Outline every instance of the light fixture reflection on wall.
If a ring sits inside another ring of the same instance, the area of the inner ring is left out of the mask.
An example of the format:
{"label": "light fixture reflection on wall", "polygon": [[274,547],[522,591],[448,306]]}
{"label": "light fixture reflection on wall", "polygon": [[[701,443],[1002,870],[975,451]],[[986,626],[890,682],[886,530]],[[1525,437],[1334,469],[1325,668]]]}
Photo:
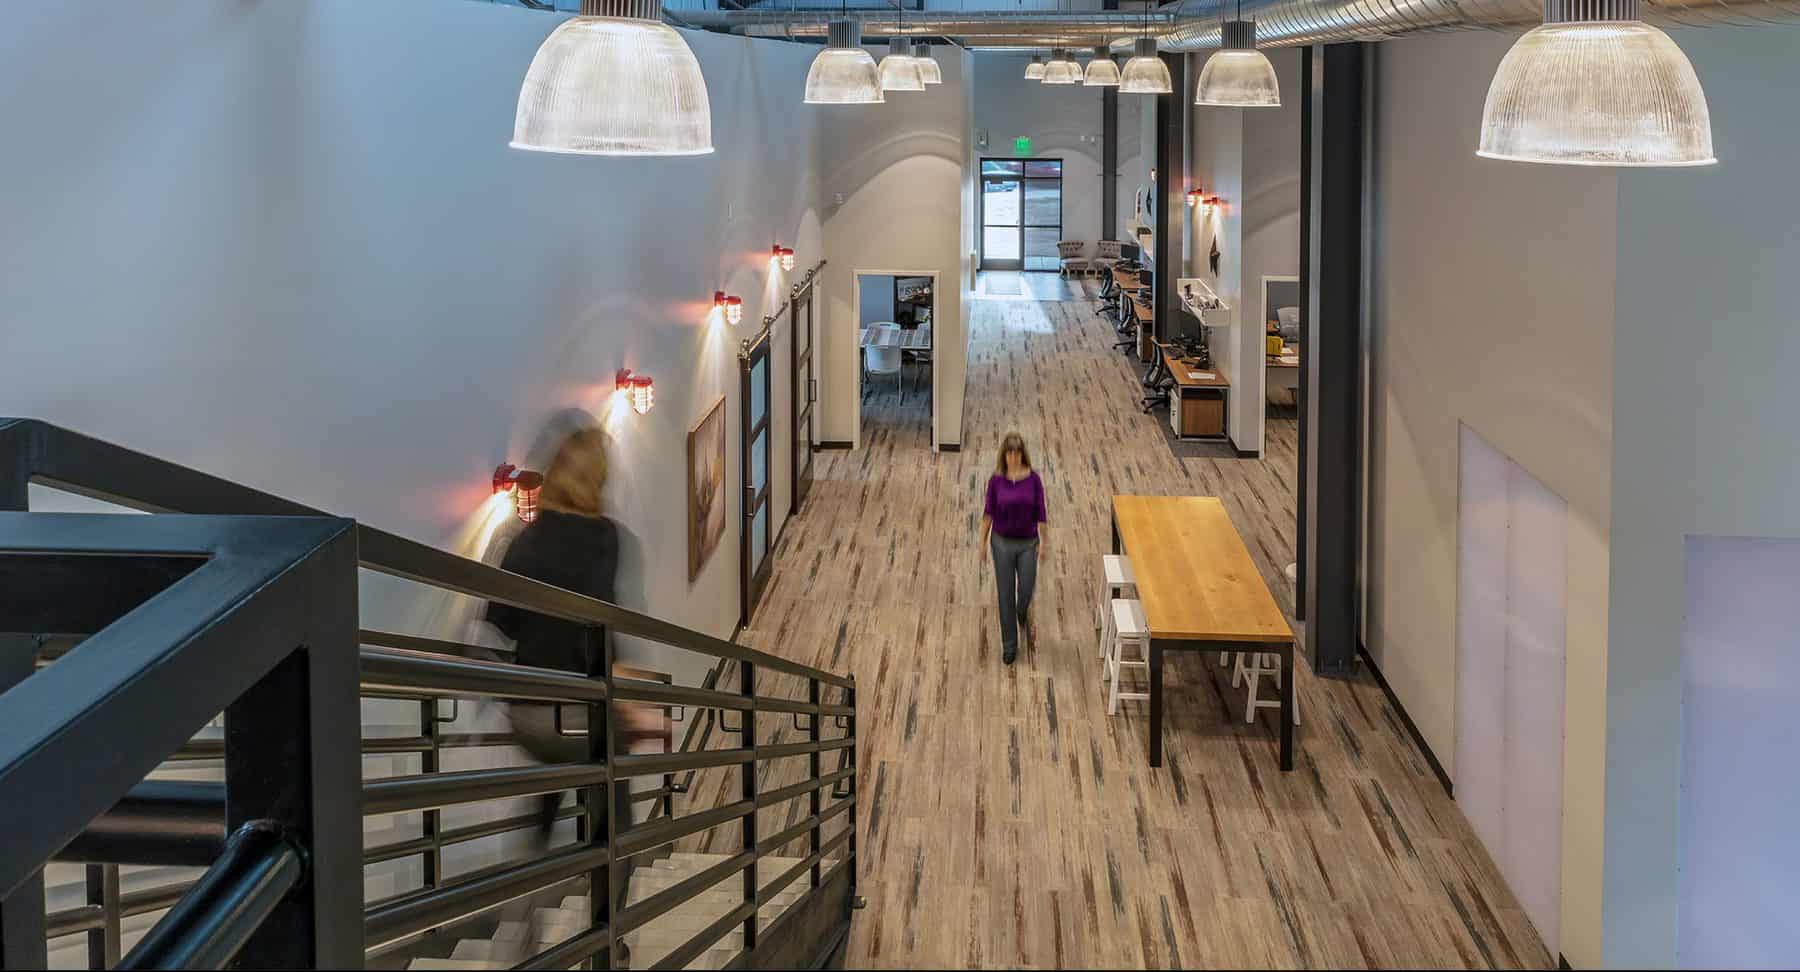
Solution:
{"label": "light fixture reflection on wall", "polygon": [[532,470],[521,470],[509,463],[503,463],[494,470],[492,482],[494,494],[510,493],[516,514],[522,522],[529,524],[537,518],[539,494],[543,483],[543,474]]}
{"label": "light fixture reflection on wall", "polygon": [[580,14],[561,23],[539,47],[522,83],[517,103],[512,148],[552,153],[592,155],[675,156],[713,153],[708,92],[697,59],[681,35],[662,22],[663,0],[581,0]]}
{"label": "light fixture reflection on wall", "polygon": [[741,323],[743,315],[743,303],[741,297],[726,294],[722,291],[715,291],[714,298],[714,306],[722,312],[724,318],[728,324],[735,326]]}
{"label": "light fixture reflection on wall", "polygon": [[1206,194],[1202,188],[1192,188],[1185,193],[1188,206],[1192,208],[1198,208],[1209,209],[1219,204],[1220,200],[1218,196]]}
{"label": "light fixture reflection on wall", "polygon": [[1688,58],[1667,34],[1641,20],[1640,0],[1545,0],[1543,24],[1520,37],[1498,65],[1485,100],[1477,155],[1494,159],[1555,164],[1660,167],[1715,164],[1708,105],[1701,84]]}
{"label": "light fixture reflection on wall", "polygon": [[647,414],[654,405],[654,391],[653,380],[650,376],[634,374],[628,369],[621,369],[616,376],[616,388],[627,405],[640,415]]}

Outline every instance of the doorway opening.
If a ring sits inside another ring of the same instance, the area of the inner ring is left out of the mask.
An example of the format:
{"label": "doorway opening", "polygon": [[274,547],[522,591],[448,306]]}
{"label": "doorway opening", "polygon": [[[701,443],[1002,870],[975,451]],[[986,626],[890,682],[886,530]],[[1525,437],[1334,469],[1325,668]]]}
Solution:
{"label": "doorway opening", "polygon": [[859,410],[859,438],[865,441],[878,434],[917,437],[930,446],[935,408],[934,362],[938,279],[935,271],[857,271],[854,299],[858,340]]}
{"label": "doorway opening", "polygon": [[1063,164],[1061,159],[983,159],[980,164],[981,178],[978,210],[979,268],[985,270],[1057,271],[1061,267],[1058,247],[1063,231]]}

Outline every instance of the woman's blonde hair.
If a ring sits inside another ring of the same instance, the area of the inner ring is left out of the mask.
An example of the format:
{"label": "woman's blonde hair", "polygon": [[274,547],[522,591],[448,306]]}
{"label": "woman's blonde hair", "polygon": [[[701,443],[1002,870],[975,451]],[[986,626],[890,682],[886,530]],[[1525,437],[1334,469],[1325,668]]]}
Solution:
{"label": "woman's blonde hair", "polygon": [[606,433],[598,427],[575,430],[560,444],[546,468],[539,503],[545,509],[593,517],[602,515],[602,495],[608,472]]}
{"label": "woman's blonde hair", "polygon": [[996,474],[1003,474],[1007,472],[1006,461],[1007,452],[1016,451],[1020,454],[1022,465],[1028,469],[1033,468],[1029,452],[1021,435],[1015,432],[1009,432],[1002,439],[996,461]]}

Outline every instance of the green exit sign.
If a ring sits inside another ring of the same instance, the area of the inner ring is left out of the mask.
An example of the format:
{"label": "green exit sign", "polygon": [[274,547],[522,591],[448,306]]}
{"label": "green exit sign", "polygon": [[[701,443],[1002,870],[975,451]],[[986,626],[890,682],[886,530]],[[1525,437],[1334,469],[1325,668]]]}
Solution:
{"label": "green exit sign", "polygon": [[1031,139],[1027,136],[1018,136],[1014,139],[1013,146],[1015,156],[1024,157],[1032,155],[1032,146]]}

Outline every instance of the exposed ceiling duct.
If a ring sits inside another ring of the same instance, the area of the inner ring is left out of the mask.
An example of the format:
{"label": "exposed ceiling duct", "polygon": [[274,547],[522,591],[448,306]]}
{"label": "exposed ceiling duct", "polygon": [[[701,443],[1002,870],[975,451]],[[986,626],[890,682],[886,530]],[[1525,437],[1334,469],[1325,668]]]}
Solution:
{"label": "exposed ceiling duct", "polygon": [[[1481,28],[1523,31],[1543,21],[1542,0],[1243,0],[1242,16],[1256,19],[1258,45],[1265,47],[1362,40],[1376,41],[1423,32]],[[1066,13],[995,10],[991,11],[918,11],[907,14],[903,28],[894,11],[861,11],[856,14],[867,37],[885,37],[897,33],[967,38],[975,48],[1085,46],[1106,42],[1123,49],[1146,28],[1146,18],[1140,11]],[[1644,20],[1663,26],[1752,25],[1800,21],[1800,0],[1643,0]],[[832,11],[693,10],[680,14],[685,24],[758,36],[823,38]],[[1217,0],[1190,0],[1166,4],[1148,15],[1147,26],[1162,50],[1177,52],[1209,50],[1219,47],[1220,20]]]}

